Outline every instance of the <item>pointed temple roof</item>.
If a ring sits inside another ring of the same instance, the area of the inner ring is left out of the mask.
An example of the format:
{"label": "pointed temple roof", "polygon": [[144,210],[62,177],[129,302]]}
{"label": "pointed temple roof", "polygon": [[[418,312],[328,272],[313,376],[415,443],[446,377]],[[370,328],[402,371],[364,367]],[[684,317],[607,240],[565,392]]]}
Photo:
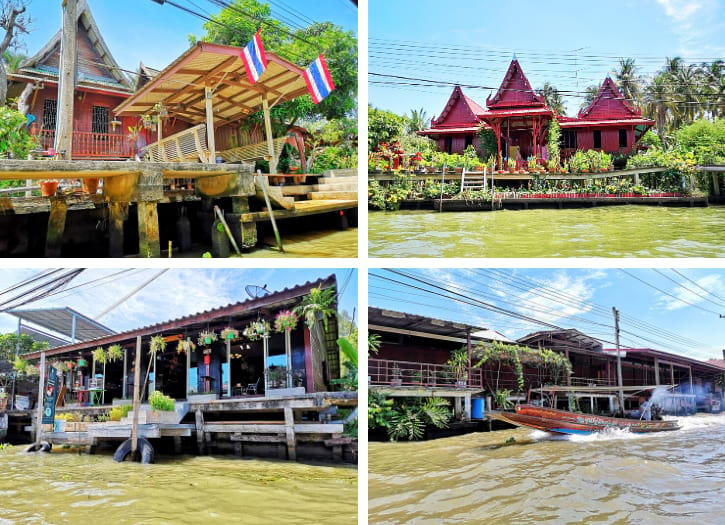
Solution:
{"label": "pointed temple roof", "polygon": [[642,126],[640,135],[656,123],[650,119],[643,118],[640,109],[635,107],[627,101],[612,79],[607,76],[594,99],[587,107],[580,110],[577,117],[559,117],[558,119],[561,127],[565,128],[589,126],[596,124],[598,126],[618,126],[627,125]]}
{"label": "pointed temple roof", "polygon": [[[133,90],[133,86],[127,76],[120,70],[119,66],[111,54],[92,15],[86,0],[79,0],[77,12],[78,20],[77,37],[78,55],[77,70],[77,88],[92,88],[124,94],[130,94]],[[39,52],[23,62],[16,73],[10,76],[15,80],[24,81],[47,81],[53,83],[57,82],[59,72],[60,56],[61,28]]]}
{"label": "pointed temple roof", "polygon": [[489,95],[485,105],[490,109],[501,108],[535,107],[546,108],[544,97],[534,92],[517,59],[515,57],[510,64],[508,69],[496,94],[492,99]]}
{"label": "pointed temple roof", "polygon": [[431,128],[419,131],[418,134],[423,135],[429,135],[459,133],[468,133],[477,131],[482,124],[480,117],[481,114],[485,113],[485,109],[464,94],[460,86],[456,85],[453,90],[445,107],[437,119],[433,118],[431,121]]}

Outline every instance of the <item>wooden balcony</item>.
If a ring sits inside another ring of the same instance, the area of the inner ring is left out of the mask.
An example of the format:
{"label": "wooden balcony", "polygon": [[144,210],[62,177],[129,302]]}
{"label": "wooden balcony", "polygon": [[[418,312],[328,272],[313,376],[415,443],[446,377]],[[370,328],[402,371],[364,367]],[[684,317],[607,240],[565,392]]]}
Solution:
{"label": "wooden balcony", "polygon": [[[73,137],[72,156],[74,160],[107,160],[132,158],[134,154],[134,143],[126,134],[121,132],[108,134],[78,131],[73,131]],[[37,135],[40,140],[41,148],[46,150],[54,147],[55,131],[43,129],[38,131]]]}
{"label": "wooden balcony", "polygon": [[452,368],[447,365],[378,359],[369,358],[368,363],[368,373],[371,385],[384,385],[408,387],[443,388],[449,389],[457,388],[483,389],[481,368],[469,368],[465,385],[457,381]]}

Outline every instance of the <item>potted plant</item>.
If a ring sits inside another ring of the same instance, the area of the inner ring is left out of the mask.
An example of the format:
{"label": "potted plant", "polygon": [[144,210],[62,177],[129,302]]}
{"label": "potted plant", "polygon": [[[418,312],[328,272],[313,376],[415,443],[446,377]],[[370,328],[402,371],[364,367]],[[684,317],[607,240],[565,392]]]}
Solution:
{"label": "potted plant", "polygon": [[183,339],[178,341],[176,350],[178,354],[191,352],[196,349],[196,344],[189,339]]}
{"label": "potted plant", "polygon": [[207,346],[211,344],[217,340],[217,334],[212,330],[204,330],[199,333],[198,339],[198,344],[203,346]]}
{"label": "potted plant", "polygon": [[220,337],[224,340],[231,340],[235,339],[239,337],[239,331],[230,327],[225,327],[220,333]]}
{"label": "potted plant", "polygon": [[268,379],[270,388],[286,388],[287,384],[287,371],[286,367],[281,366],[279,367],[270,367],[268,373]]}
{"label": "potted plant", "polygon": [[271,329],[270,324],[264,320],[260,319],[249,323],[242,333],[245,337],[251,341],[256,341],[264,337],[268,336]]}
{"label": "potted plant", "polygon": [[509,158],[507,162],[507,165],[509,173],[514,173],[516,170],[516,160],[513,158]]}
{"label": "potted plant", "polygon": [[163,352],[166,346],[166,342],[165,338],[161,335],[156,335],[151,337],[149,348],[151,354],[155,355],[159,352]]}
{"label": "potted plant", "polygon": [[107,350],[107,362],[115,362],[123,358],[123,348],[118,344],[112,344]]}
{"label": "potted plant", "polygon": [[40,182],[41,195],[47,197],[53,196],[57,193],[59,182],[58,180],[44,180]]}
{"label": "potted plant", "polygon": [[290,332],[295,329],[298,323],[298,316],[293,312],[289,310],[282,310],[275,316],[274,323],[274,328],[276,332]]}
{"label": "potted plant", "polygon": [[512,408],[513,404],[509,398],[511,391],[507,389],[497,390],[494,394],[494,400],[497,407],[501,410],[508,410]]}
{"label": "potted plant", "polygon": [[449,366],[456,380],[456,387],[461,388],[465,388],[467,384],[468,374],[468,354],[466,348],[461,348],[451,352],[451,356],[446,364]]}

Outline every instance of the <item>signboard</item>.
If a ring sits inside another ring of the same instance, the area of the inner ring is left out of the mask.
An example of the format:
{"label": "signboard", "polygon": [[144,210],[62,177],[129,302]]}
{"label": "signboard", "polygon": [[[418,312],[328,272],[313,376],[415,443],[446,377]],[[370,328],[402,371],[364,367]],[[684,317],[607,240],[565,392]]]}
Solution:
{"label": "signboard", "polygon": [[57,395],[57,369],[53,366],[48,367],[48,377],[43,399],[43,405],[42,424],[54,424],[54,417]]}
{"label": "signboard", "polygon": [[30,407],[30,397],[23,395],[15,395],[15,406],[16,410],[28,410]]}

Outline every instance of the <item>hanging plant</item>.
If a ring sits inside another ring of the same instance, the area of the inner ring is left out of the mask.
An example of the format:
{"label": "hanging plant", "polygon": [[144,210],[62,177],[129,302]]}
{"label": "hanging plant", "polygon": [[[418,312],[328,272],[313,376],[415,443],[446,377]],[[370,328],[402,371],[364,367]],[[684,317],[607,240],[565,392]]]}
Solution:
{"label": "hanging plant", "polygon": [[71,371],[75,366],[75,362],[73,361],[66,361],[65,364],[67,370]]}
{"label": "hanging plant", "polygon": [[165,338],[161,335],[156,335],[151,337],[150,344],[150,354],[156,354],[159,352],[163,352],[166,346],[166,342]]}
{"label": "hanging plant", "polygon": [[239,331],[230,327],[226,327],[221,331],[220,335],[223,340],[230,340],[235,339],[239,337]]}
{"label": "hanging plant", "polygon": [[79,368],[87,366],[87,362],[83,357],[79,357],[77,363],[77,367],[79,367]]}
{"label": "hanging plant", "polygon": [[263,337],[267,337],[271,329],[270,325],[267,321],[263,320],[252,321],[244,330],[243,335],[251,341],[257,341]]}
{"label": "hanging plant", "polygon": [[105,351],[102,347],[98,347],[92,352],[93,360],[98,363],[102,364],[106,363],[107,359],[107,355]]}
{"label": "hanging plant", "polygon": [[177,347],[176,349],[178,354],[185,353],[193,352],[196,348],[196,344],[192,341],[187,339],[183,339],[178,341]]}
{"label": "hanging plant", "polygon": [[295,329],[298,323],[298,316],[293,312],[289,310],[281,310],[275,317],[274,324],[274,328],[276,332],[290,332]]}
{"label": "hanging plant", "polygon": [[198,345],[209,345],[217,340],[217,335],[214,330],[209,331],[205,330],[201,331],[198,337]]}
{"label": "hanging plant", "polygon": [[118,344],[114,344],[108,347],[107,354],[107,362],[114,362],[119,360],[123,358],[123,348]]}
{"label": "hanging plant", "polygon": [[53,366],[57,371],[62,373],[67,371],[68,369],[67,362],[59,361],[55,361],[57,362],[53,362],[51,366]]}
{"label": "hanging plant", "polygon": [[315,324],[320,317],[326,330],[328,326],[328,319],[336,315],[336,311],[333,306],[336,299],[336,293],[335,289],[331,287],[325,288],[319,288],[315,287],[310,290],[310,293],[304,296],[299,305],[294,308],[294,312],[304,317],[307,327],[311,329]]}

